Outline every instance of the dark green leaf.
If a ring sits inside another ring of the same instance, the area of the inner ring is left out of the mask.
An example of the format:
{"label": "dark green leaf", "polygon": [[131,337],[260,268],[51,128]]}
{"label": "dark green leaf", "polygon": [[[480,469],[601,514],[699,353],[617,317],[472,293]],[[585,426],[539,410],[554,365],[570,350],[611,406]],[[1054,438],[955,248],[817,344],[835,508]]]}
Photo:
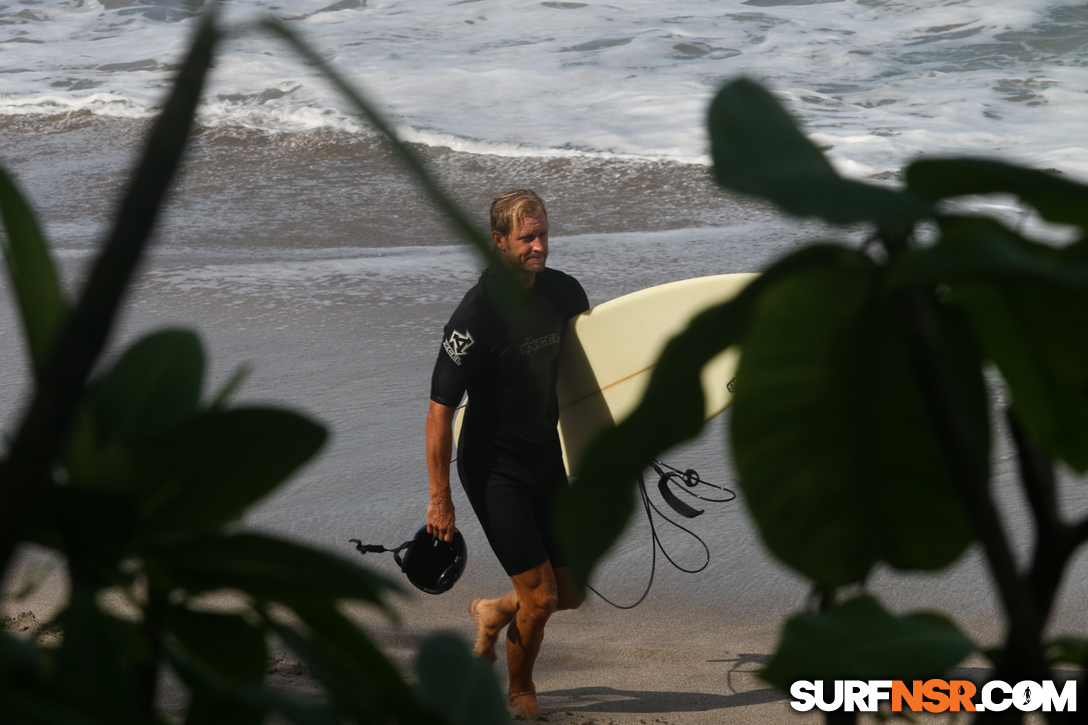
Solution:
{"label": "dark green leaf", "polygon": [[185,330],[164,330],[146,336],[127,349],[111,369],[90,386],[90,402],[98,419],[97,431],[103,442],[149,436],[174,428],[197,413],[204,370],[204,354],[199,340],[193,332]]}
{"label": "dark green leaf", "polygon": [[354,677],[355,673],[345,668],[343,664],[329,657],[320,646],[316,645],[296,630],[285,626],[274,626],[280,637],[295,654],[299,656],[311,674],[330,694],[336,707],[349,715],[354,721],[362,723],[381,723],[387,720],[379,708],[373,692],[368,688],[357,686]]}
{"label": "dark green leaf", "polygon": [[0,688],[0,717],[6,717],[5,722],[33,725],[116,725],[109,716],[103,717],[91,712],[86,708],[66,701],[64,696],[52,691],[21,687],[14,687],[9,691]]}
{"label": "dark green leaf", "polygon": [[[965,550],[972,537],[969,521],[910,363],[898,318],[881,289],[881,273],[868,259],[858,255],[833,265],[805,270],[767,289],[761,297],[744,338],[731,429],[734,457],[750,510],[770,551],[806,576],[825,585],[839,585],[862,580],[880,560],[903,569],[934,569],[948,565]],[[978,356],[965,329],[944,335],[960,389],[982,441],[988,441],[986,403]],[[945,324],[957,322],[945,309]]]}
{"label": "dark green leaf", "polygon": [[420,648],[416,665],[421,701],[435,712],[441,713],[449,725],[498,725],[508,722],[508,715],[499,683],[490,665],[482,659],[474,657],[463,641],[451,634],[440,634],[426,640]]}
{"label": "dark green leaf", "polygon": [[165,627],[178,641],[181,647],[206,670],[226,683],[238,685],[257,684],[263,681],[267,666],[267,649],[263,631],[250,623],[241,615],[193,611],[183,607],[174,607],[169,610]]}
{"label": "dark green leaf", "polygon": [[160,544],[148,551],[149,563],[176,586],[197,592],[225,589],[241,590],[260,600],[277,601],[299,607],[339,599],[361,600],[379,604],[382,592],[400,590],[396,585],[341,557],[294,543],[256,534],[235,534],[201,537]]}
{"label": "dark green leaf", "polygon": [[64,637],[58,656],[57,683],[61,690],[90,713],[119,725],[137,721],[133,710],[134,692],[126,668],[118,628],[111,618],[100,611],[96,603],[94,590],[76,586],[62,618]]}
{"label": "dark green leaf", "polygon": [[270,409],[234,409],[204,413],[170,434],[142,441],[136,449],[139,465],[140,484],[144,491],[141,512],[148,530],[156,532],[191,530],[224,524],[239,517],[245,509],[270,492],[316,453],[326,438],[325,429],[295,413]]}
{"label": "dark green leaf", "polygon": [[952,668],[978,648],[947,619],[935,614],[916,614],[897,617],[889,613],[872,597],[860,596],[823,614],[799,614],[791,618],[786,625],[778,650],[761,674],[762,678],[786,692],[796,680],[910,680],[938,677]]}
{"label": "dark green leaf", "polygon": [[943,219],[940,225],[941,235],[937,244],[908,251],[896,262],[893,280],[896,284],[919,284],[930,285],[964,281],[1033,280],[1037,282],[1067,286],[1088,284],[1088,263],[1073,259],[1076,249],[1060,249],[1026,240],[1006,228],[995,220],[985,218],[955,217]]}
{"label": "dark green leaf", "polygon": [[986,353],[997,364],[1011,391],[1013,404],[1025,426],[1049,452],[1081,472],[1088,469],[1088,371],[1088,267],[1078,247],[1055,248],[1025,240],[989,219],[956,218],[943,220],[938,244],[906,254],[893,275],[897,284],[949,284],[956,302],[967,312]]}
{"label": "dark green leaf", "polygon": [[43,672],[44,663],[41,653],[35,647],[5,630],[0,630],[0,683],[9,681],[9,678],[19,677],[25,680],[34,680],[41,676]]}
{"label": "dark green leaf", "polygon": [[344,721],[343,715],[330,704],[309,702],[293,698],[277,691],[265,689],[257,691],[247,695],[254,703],[264,705],[266,709],[279,715],[284,719],[297,725],[342,725]]}
{"label": "dark green leaf", "polygon": [[251,368],[247,365],[243,365],[236,370],[229,379],[215,396],[210,406],[211,409],[216,410],[225,409],[229,400],[240,387],[251,372]]}
{"label": "dark green leaf", "polygon": [[899,232],[909,230],[918,219],[929,214],[929,206],[914,195],[841,178],[820,152],[802,133],[795,122],[770,93],[750,80],[740,79],[724,87],[712,102],[709,113],[709,127],[715,176],[722,185],[733,190],[767,199],[791,214],[803,217],[815,216],[836,224],[869,222],[885,230]]}
{"label": "dark green leaf", "polygon": [[1046,450],[1080,472],[1088,470],[1088,350],[1088,288],[1070,288],[1028,280],[1019,282],[965,282],[952,285],[954,300],[966,310],[988,356],[995,362],[1009,387],[1013,407],[1022,423]]}
{"label": "dark green leaf", "polygon": [[221,694],[195,686],[190,695],[189,707],[186,716],[185,725],[260,725],[265,722],[267,713],[265,709],[253,706],[239,698]]}
{"label": "dark green leaf", "polygon": [[278,633],[303,661],[312,675],[326,687],[335,699],[351,712],[383,722],[387,721],[423,723],[433,721],[419,706],[414,693],[394,666],[357,626],[332,607],[326,604],[295,607],[296,612],[310,630],[305,634],[287,627],[279,627]]}
{"label": "dark green leaf", "polygon": [[248,712],[275,712],[296,725],[342,725],[343,716],[327,704],[302,702],[280,692],[258,686],[230,686],[201,667],[183,651],[166,642],[163,655],[186,684],[196,693],[201,693],[209,701],[230,702]]}
{"label": "dark green leaf", "polygon": [[1048,656],[1051,663],[1055,664],[1064,663],[1077,665],[1082,667],[1088,664],[1088,639],[1081,637],[1066,636],[1056,638],[1048,643]]}
{"label": "dark green leaf", "polygon": [[46,652],[6,631],[0,631],[0,720],[13,723],[25,723],[29,725],[115,725],[111,716],[94,713],[83,704],[72,701],[76,694],[57,689],[48,678],[53,652]]}
{"label": "dark green leaf", "polygon": [[582,464],[580,476],[559,500],[558,528],[577,584],[583,589],[596,562],[604,555],[621,534],[633,509],[634,486],[639,476],[662,452],[696,435],[704,425],[705,401],[699,377],[706,363],[739,340],[747,327],[752,308],[762,291],[779,279],[814,265],[824,265],[849,253],[840,247],[813,245],[775,263],[731,301],[703,312],[664,349],[643,399],[636,410],[616,428],[604,431],[591,445]]}
{"label": "dark green leaf", "polygon": [[56,535],[64,548],[69,574],[74,581],[89,588],[95,588],[118,582],[118,564],[131,553],[136,531],[135,507],[129,497],[106,492],[87,490],[72,485],[53,490],[47,501],[43,526]]}
{"label": "dark green leaf", "polygon": [[336,705],[358,722],[367,723],[399,722],[423,725],[437,722],[418,706],[411,691],[399,677],[388,661],[357,631],[347,635],[347,641],[338,641],[333,632],[345,633],[355,629],[351,624],[329,622],[341,617],[330,607],[308,607],[303,611],[308,624],[316,623],[321,629],[310,631],[309,636],[291,627],[273,624],[281,639],[299,656],[311,675],[327,689]]}
{"label": "dark green leaf", "polygon": [[0,168],[0,208],[6,233],[0,242],[23,324],[33,366],[37,370],[43,365],[68,310],[67,304],[55,265],[32,210],[8,174]]}
{"label": "dark green leaf", "polygon": [[72,487],[113,494],[123,494],[131,498],[134,491],[135,463],[130,446],[119,440],[105,441],[99,432],[98,418],[90,406],[85,405],[77,411],[62,457],[63,468]]}
{"label": "dark green leaf", "polygon": [[1029,169],[994,160],[962,158],[958,159],[927,159],[916,161],[908,167],[906,177],[908,188],[933,200],[957,196],[1000,193],[1012,194],[1036,208],[1043,218],[1055,223],[1075,225],[1088,229],[1088,186],[1071,181],[1043,171]]}
{"label": "dark green leaf", "polygon": [[197,413],[204,366],[203,352],[195,333],[179,330],[167,330],[146,336],[127,350],[112,368],[90,386],[85,404],[76,417],[64,456],[65,466],[73,485],[111,492],[134,492],[136,475],[131,443],[135,440],[165,433]]}

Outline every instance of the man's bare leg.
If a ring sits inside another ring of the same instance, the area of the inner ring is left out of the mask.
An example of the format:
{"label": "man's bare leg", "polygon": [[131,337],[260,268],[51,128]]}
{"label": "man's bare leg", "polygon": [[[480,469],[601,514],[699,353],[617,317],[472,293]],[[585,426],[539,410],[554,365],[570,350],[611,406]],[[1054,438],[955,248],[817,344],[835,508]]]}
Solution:
{"label": "man's bare leg", "polygon": [[495,646],[502,629],[514,619],[518,608],[517,592],[512,591],[497,599],[476,598],[470,604],[470,614],[476,626],[476,639],[473,651],[474,655],[491,662],[496,660]]}
{"label": "man's bare leg", "polygon": [[540,713],[533,680],[533,668],[543,640],[545,623],[558,606],[557,586],[554,572],[549,561],[520,574],[511,577],[518,603],[516,615],[507,630],[507,660],[509,675],[509,706],[513,717],[530,718]]}
{"label": "man's bare leg", "polygon": [[[543,637],[543,626],[552,611],[578,608],[582,600],[576,594],[567,567],[553,568],[547,563],[511,578],[516,590],[496,599],[477,598],[470,604],[470,612],[477,628],[477,636],[473,654],[491,661],[495,660],[495,646],[500,630],[509,624],[507,648],[510,677],[509,695],[511,710],[517,717],[531,717],[539,713],[540,709],[536,701],[532,672]],[[527,592],[526,597],[536,602],[537,610],[533,616],[519,617],[520,603],[518,593],[519,587]],[[541,612],[548,613],[541,619]]]}

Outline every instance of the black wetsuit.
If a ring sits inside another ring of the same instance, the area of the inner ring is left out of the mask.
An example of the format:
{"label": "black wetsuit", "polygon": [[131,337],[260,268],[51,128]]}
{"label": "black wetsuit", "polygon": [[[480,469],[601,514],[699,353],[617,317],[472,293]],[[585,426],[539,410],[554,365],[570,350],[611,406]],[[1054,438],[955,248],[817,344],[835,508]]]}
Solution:
{"label": "black wetsuit", "polygon": [[511,320],[491,306],[485,291],[490,273],[486,272],[462,301],[445,328],[443,344],[432,377],[431,400],[450,407],[459,405],[466,391],[469,397],[458,444],[458,475],[496,556],[509,575],[519,574],[550,560],[555,567],[564,563],[553,536],[551,517],[554,493],[567,483],[557,430],[558,414],[556,383],[560,349],[568,319],[588,309],[587,296],[575,278],[548,268],[536,275],[535,286],[526,292],[523,314]]}

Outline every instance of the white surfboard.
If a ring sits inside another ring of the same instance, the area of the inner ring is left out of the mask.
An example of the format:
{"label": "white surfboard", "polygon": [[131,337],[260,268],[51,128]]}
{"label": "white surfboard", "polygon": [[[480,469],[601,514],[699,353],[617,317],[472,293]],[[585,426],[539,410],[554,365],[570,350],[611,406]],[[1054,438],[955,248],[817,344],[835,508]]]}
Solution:
{"label": "white surfboard", "polygon": [[[758,275],[754,274],[726,274],[679,281],[641,290],[603,303],[571,320],[563,344],[557,388],[560,411],[559,429],[567,475],[574,476],[589,443],[606,426],[622,422],[638,405],[662,351],[670,339],[683,330],[693,317],[708,308],[732,298]],[[730,348],[708,362],[702,373],[707,421],[720,413],[732,402],[728,385],[735,372],[738,355]],[[455,423],[455,441],[459,435],[461,417],[460,410]]]}
{"label": "white surfboard", "polygon": [[[558,386],[560,413],[559,427],[568,475],[576,475],[581,459],[593,437],[604,427],[621,422],[638,406],[664,346],[700,312],[735,296],[754,278],[756,274],[727,274],[683,280],[638,291],[601,304],[571,320],[560,363]],[[706,365],[702,374],[707,420],[722,412],[732,400],[727,387],[735,372],[737,356],[733,350],[726,350]]]}

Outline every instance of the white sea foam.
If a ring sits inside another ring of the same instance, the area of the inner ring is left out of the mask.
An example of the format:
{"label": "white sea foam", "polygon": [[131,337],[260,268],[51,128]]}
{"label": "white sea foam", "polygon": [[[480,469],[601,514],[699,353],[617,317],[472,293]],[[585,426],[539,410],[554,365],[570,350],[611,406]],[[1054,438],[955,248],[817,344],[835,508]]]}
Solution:
{"label": "white sea foam", "polygon": [[[370,94],[411,140],[470,152],[509,155],[591,154],[706,162],[705,109],[723,81],[741,75],[754,75],[775,89],[844,172],[865,177],[893,172],[918,153],[998,154],[1088,178],[1088,9],[1065,0],[961,0],[919,4],[887,0],[852,0],[812,3],[783,0],[676,0],[666,3],[632,0],[623,3],[486,0],[418,4],[400,0],[295,0],[287,13],[277,0],[236,0],[226,5],[226,20],[237,28],[266,15],[278,16],[305,36],[348,77]],[[132,0],[126,3],[73,0],[57,5],[33,1],[0,7],[1,114],[79,110],[126,117],[154,112],[192,29],[193,5],[182,0]],[[203,110],[203,122],[290,131],[325,127],[354,130],[362,127],[341,98],[276,39],[251,32],[230,38],[217,64]]]}

